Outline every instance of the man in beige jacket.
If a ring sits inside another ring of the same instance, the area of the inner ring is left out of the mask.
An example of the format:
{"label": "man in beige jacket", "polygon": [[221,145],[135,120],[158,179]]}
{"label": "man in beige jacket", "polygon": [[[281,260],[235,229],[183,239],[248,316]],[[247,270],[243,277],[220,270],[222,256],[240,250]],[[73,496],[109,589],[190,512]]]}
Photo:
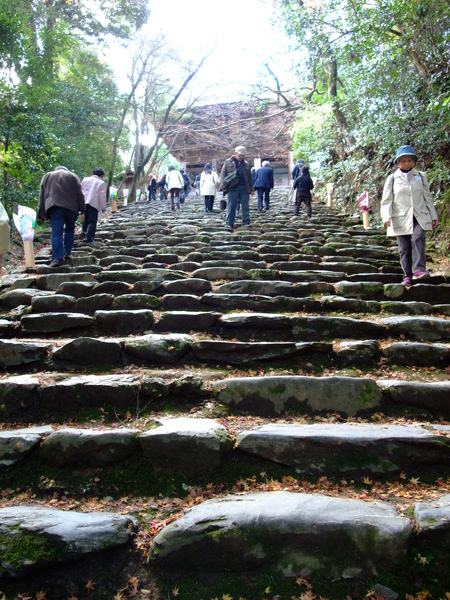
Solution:
{"label": "man in beige jacket", "polygon": [[106,186],[103,181],[104,171],[101,167],[96,167],[93,171],[93,175],[89,177],[84,178],[80,185],[85,199],[86,209],[86,215],[82,227],[82,231],[84,235],[84,242],[87,244],[92,244],[94,243],[99,211],[105,212],[106,208]]}

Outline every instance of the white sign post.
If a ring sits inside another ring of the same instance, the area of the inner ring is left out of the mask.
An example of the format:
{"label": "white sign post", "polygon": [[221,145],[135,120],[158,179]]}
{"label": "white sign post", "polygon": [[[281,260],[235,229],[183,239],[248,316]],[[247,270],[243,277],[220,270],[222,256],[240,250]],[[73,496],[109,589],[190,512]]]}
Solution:
{"label": "white sign post", "polygon": [[369,229],[370,225],[369,216],[369,201],[368,194],[369,193],[365,192],[359,197],[358,198],[358,202],[362,211],[363,223],[364,230],[365,229]]}
{"label": "white sign post", "polygon": [[328,207],[332,207],[332,196],[334,188],[334,184],[332,183],[328,183],[327,186],[328,200],[327,205]]}
{"label": "white sign post", "polygon": [[118,189],[114,187],[110,187],[110,197],[112,205],[112,212],[116,212],[117,210],[117,195]]}
{"label": "white sign post", "polygon": [[23,241],[25,264],[25,268],[35,268],[34,250],[33,246],[34,234],[36,222],[36,210],[18,204],[18,214],[13,214],[14,223]]}

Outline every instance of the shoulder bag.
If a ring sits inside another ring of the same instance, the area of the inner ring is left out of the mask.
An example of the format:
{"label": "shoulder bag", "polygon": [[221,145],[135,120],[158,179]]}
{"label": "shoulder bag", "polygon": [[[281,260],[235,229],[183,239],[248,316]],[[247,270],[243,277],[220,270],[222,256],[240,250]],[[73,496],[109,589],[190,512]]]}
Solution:
{"label": "shoulder bag", "polygon": [[224,188],[227,193],[230,189],[234,189],[238,185],[239,181],[239,171],[242,165],[240,167],[228,175],[224,178]]}

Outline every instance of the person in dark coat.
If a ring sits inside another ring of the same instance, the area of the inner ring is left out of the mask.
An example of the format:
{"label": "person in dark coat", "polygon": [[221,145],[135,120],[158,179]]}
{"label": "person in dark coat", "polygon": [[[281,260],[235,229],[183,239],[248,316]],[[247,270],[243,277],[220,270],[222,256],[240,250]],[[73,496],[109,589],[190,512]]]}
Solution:
{"label": "person in dark coat", "polygon": [[[249,162],[245,160],[246,149],[242,146],[236,146],[234,156],[226,159],[222,167],[219,182],[219,188],[227,192],[227,206],[226,221],[229,231],[233,231],[236,214],[236,209],[239,201],[242,208],[242,224],[245,226],[250,224],[249,196],[254,194],[254,190],[251,173],[251,167]],[[239,177],[238,184],[231,189],[225,190],[225,179],[233,173],[237,173]]]}
{"label": "person in dark coat", "polygon": [[148,193],[148,201],[154,200],[156,201],[157,182],[153,174],[150,174],[148,181],[148,189],[147,187]]}
{"label": "person in dark coat", "polygon": [[76,220],[81,213],[83,220],[86,211],[85,202],[80,180],[77,175],[71,172],[64,166],[57,166],[55,170],[45,174],[40,182],[39,213],[40,218],[50,220],[52,232],[51,236],[52,256],[51,267],[57,267],[63,264],[63,259],[70,259],[74,241]]}
{"label": "person in dark coat", "polygon": [[311,218],[311,191],[314,186],[313,182],[310,176],[308,167],[302,166],[301,173],[294,181],[294,190],[297,190],[295,199],[294,214],[298,216],[300,205],[304,202],[306,215],[308,220]]}
{"label": "person in dark coat", "polygon": [[269,209],[270,191],[272,191],[274,187],[274,176],[273,169],[268,165],[270,165],[269,161],[264,161],[261,168],[257,169],[254,183],[254,187],[257,191],[258,197],[258,210],[263,211],[263,201],[264,199],[265,209],[267,212]]}
{"label": "person in dark coat", "polygon": [[166,175],[164,175],[157,183],[157,185],[160,189],[160,199],[161,201],[168,198],[166,183]]}
{"label": "person in dark coat", "polygon": [[303,159],[299,159],[295,165],[291,173],[293,181],[295,182],[296,178],[300,176],[302,167],[306,165]]}

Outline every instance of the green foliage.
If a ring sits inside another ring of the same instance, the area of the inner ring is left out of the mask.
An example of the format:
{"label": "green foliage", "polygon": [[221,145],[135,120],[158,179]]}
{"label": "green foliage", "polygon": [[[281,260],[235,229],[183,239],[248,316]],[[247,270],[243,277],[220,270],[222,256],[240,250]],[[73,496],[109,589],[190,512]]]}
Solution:
{"label": "green foliage", "polygon": [[385,2],[355,3],[344,0],[305,1],[283,0],[280,10],[286,30],[307,58],[299,69],[299,94],[306,108],[298,113],[298,120],[293,130],[295,156],[309,157],[309,162],[320,164],[319,183],[335,182],[335,197],[339,207],[357,211],[356,196],[363,191],[368,191],[372,203],[381,196],[382,186],[392,164],[391,160],[396,148],[405,143],[412,143],[419,155],[419,169],[428,170],[437,205],[444,224],[449,222],[450,140],[450,73],[448,69],[450,58],[450,6],[443,0],[389,0]]}
{"label": "green foliage", "polygon": [[[20,0],[13,4],[0,0],[0,198],[10,214],[18,203],[37,207],[40,178],[44,173],[62,163],[82,177],[92,173],[93,166],[100,165],[106,169],[111,161],[113,139],[122,108],[123,101],[115,84],[112,71],[100,57],[99,39],[110,33],[123,38],[129,36],[146,21],[148,14],[147,3],[143,0],[134,1],[126,0],[112,3],[95,0],[89,4],[76,0],[68,2],[38,0],[32,3]],[[119,141],[121,149],[129,149],[126,128]],[[120,159],[117,165],[118,170],[124,170]]]}
{"label": "green foliage", "polygon": [[314,160],[318,160],[322,163],[326,163],[330,157],[329,148],[333,142],[332,129],[333,119],[330,104],[320,104],[315,107],[308,107],[298,115],[299,117],[292,130],[293,144],[293,150],[295,157],[300,158],[314,157]]}

